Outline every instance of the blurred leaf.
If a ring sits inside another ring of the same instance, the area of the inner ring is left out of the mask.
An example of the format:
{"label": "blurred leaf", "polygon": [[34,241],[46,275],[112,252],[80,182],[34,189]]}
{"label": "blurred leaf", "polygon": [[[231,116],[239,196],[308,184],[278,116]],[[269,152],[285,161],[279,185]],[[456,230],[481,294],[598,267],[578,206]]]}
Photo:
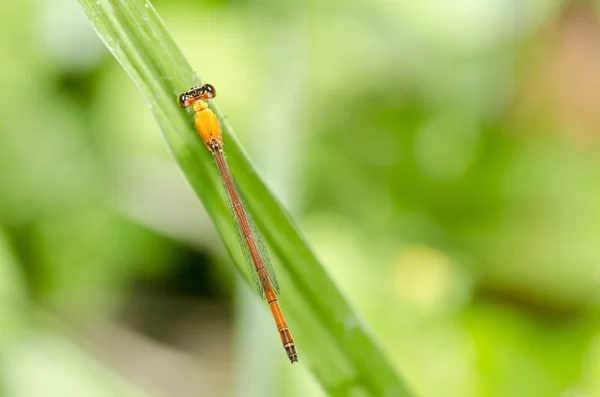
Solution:
{"label": "blurred leaf", "polygon": [[[6,383],[5,387],[7,396],[16,397],[33,397],[37,396],[54,397],[66,397],[75,396],[98,397],[118,396],[127,397],[139,397],[151,395],[128,383],[123,377],[116,374],[102,362],[96,359],[81,348],[69,338],[69,332],[44,312],[36,311],[33,317],[41,322],[35,322],[36,331],[23,332],[18,339],[10,345],[0,362],[0,373],[5,375]],[[40,323],[52,325],[55,329],[46,329]]]}
{"label": "blurred leaf", "polygon": [[41,309],[27,299],[27,289],[24,277],[19,272],[18,262],[14,257],[9,243],[0,228],[0,396],[26,397],[43,395],[47,397],[58,396],[80,396],[99,397],[119,395],[125,397],[138,397],[144,395],[90,355],[83,351],[68,338],[73,333],[54,317]]}
{"label": "blurred leaf", "polygon": [[23,314],[28,304],[25,279],[20,270],[15,260],[10,246],[4,235],[4,231],[0,228],[0,358],[4,350],[11,342],[12,338],[21,325]]}
{"label": "blurred leaf", "polygon": [[[24,298],[26,293],[25,281],[23,275],[19,273],[19,269],[16,265],[13,255],[2,229],[0,229],[0,298],[1,296],[0,303]],[[10,306],[6,307],[2,306],[4,310]],[[4,312],[2,309],[0,312]]]}
{"label": "blurred leaf", "polygon": [[[279,260],[278,271],[282,288],[281,303],[287,313],[300,350],[300,360],[307,363],[324,388],[332,395],[389,396],[410,396],[408,390],[317,260],[283,207],[273,196],[257,174],[233,134],[232,129],[212,103],[211,107],[221,119],[228,160],[237,183],[267,242]],[[192,69],[165,28],[152,6],[145,0],[79,0],[86,15],[105,44],[125,69],[141,92],[160,126],[167,144],[191,185],[201,200],[216,226],[239,271],[249,280],[244,261],[239,248],[236,233],[222,196],[221,182],[211,156],[195,131],[188,115],[176,105],[176,92],[188,88],[192,75]],[[274,330],[270,337],[277,338]]]}

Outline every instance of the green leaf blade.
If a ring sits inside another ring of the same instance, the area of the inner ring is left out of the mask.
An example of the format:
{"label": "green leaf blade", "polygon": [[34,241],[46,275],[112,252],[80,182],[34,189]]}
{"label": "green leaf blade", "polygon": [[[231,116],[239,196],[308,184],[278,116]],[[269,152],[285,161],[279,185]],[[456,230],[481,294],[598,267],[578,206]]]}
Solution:
{"label": "green leaf blade", "polygon": [[[300,363],[307,363],[315,376],[330,395],[339,395],[407,397],[412,395],[340,292],[310,249],[289,214],[268,189],[255,170],[227,122],[222,122],[226,155],[236,182],[272,254],[278,259],[276,268],[282,287],[280,299],[300,351]],[[149,2],[142,0],[79,0],[84,12],[100,37],[140,90],[159,125],[169,149],[215,224],[239,271],[251,282],[239,247],[235,229],[223,198],[218,172],[209,153],[195,131],[189,115],[176,105],[175,93],[188,87],[192,76],[192,69]],[[223,121],[222,115],[213,103],[211,107]],[[272,337],[277,337],[274,329]]]}

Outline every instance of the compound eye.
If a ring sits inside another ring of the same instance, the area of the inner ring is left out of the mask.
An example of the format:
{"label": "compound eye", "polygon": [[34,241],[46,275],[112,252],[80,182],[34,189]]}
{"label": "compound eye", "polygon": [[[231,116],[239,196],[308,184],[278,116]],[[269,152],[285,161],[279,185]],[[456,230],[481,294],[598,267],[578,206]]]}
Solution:
{"label": "compound eye", "polygon": [[202,88],[203,92],[201,96],[206,99],[210,99],[216,97],[216,89],[210,84],[204,84],[204,85]]}
{"label": "compound eye", "polygon": [[187,102],[187,95],[185,92],[178,94],[178,105],[183,108],[188,107],[189,105]]}

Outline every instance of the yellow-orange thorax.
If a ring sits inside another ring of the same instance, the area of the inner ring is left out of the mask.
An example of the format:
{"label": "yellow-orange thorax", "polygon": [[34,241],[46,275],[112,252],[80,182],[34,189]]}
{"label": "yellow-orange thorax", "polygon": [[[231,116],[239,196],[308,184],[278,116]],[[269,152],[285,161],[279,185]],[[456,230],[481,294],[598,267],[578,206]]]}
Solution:
{"label": "yellow-orange thorax", "polygon": [[195,126],[208,149],[212,151],[216,143],[220,148],[222,145],[222,139],[221,132],[217,116],[208,108],[208,104],[201,100],[199,100],[194,103],[193,108],[195,112]]}

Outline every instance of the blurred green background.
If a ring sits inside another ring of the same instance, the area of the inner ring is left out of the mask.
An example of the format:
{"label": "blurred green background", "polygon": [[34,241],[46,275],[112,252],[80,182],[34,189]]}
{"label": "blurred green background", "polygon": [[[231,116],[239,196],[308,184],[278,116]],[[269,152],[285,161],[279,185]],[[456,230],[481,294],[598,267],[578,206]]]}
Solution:
{"label": "blurred green background", "polygon": [[[152,3],[200,76],[217,87],[219,104],[267,182],[294,216],[329,273],[365,321],[391,361],[419,396],[600,397],[600,73],[600,7],[591,1],[437,0],[283,2],[275,0],[158,0]],[[155,122],[135,86],[100,42],[74,0],[0,2],[0,84],[0,397],[62,396],[319,396],[323,393],[304,367],[287,364],[266,306],[237,277],[214,228],[167,151]]]}

